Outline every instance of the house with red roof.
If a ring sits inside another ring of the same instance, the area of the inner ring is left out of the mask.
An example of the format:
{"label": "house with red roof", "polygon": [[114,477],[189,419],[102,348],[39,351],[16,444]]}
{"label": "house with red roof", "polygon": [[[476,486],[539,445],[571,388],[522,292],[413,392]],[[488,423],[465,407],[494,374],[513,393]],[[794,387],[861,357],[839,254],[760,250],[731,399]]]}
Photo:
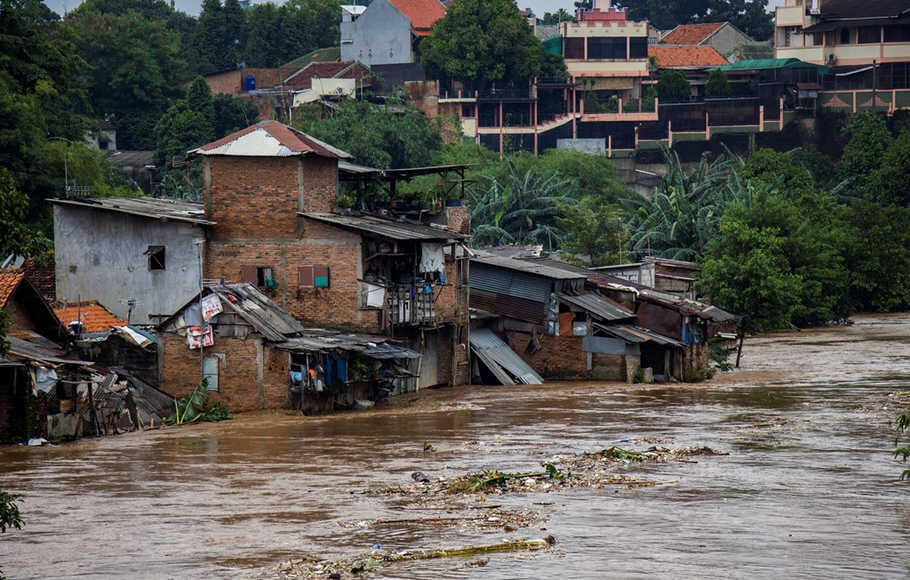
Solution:
{"label": "house with red roof", "polygon": [[756,41],[741,31],[730,22],[715,22],[709,23],[686,24],[678,26],[662,37],[661,44],[666,45],[712,47],[721,55],[732,62],[739,59],[742,47],[747,44],[751,44]]}
{"label": "house with red roof", "polygon": [[342,17],[340,25],[341,47],[341,61],[356,60],[370,67],[377,65],[407,64],[416,62],[416,43],[421,38],[430,35],[434,23],[445,15],[445,6],[438,0],[373,0],[365,10],[355,10],[350,6],[342,6]]}
{"label": "house with red roof", "polygon": [[63,337],[64,333],[59,321],[42,295],[27,278],[25,272],[20,269],[2,269],[0,273],[0,308],[8,317],[10,326],[8,332],[9,336],[24,338],[40,336],[53,340]]}

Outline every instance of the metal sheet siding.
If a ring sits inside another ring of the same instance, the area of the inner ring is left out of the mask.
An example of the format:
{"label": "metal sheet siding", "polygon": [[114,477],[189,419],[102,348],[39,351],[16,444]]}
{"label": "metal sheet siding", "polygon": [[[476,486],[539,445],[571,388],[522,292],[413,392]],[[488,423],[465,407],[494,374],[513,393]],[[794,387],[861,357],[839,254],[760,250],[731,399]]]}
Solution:
{"label": "metal sheet siding", "polygon": [[543,324],[546,319],[545,304],[543,303],[510,296],[501,294],[495,294],[473,289],[470,296],[470,307],[483,310],[499,315],[536,324]]}
{"label": "metal sheet siding", "polygon": [[551,280],[503,268],[492,267],[482,263],[474,262],[471,267],[470,285],[471,289],[506,295],[544,303],[548,301],[552,286]]}

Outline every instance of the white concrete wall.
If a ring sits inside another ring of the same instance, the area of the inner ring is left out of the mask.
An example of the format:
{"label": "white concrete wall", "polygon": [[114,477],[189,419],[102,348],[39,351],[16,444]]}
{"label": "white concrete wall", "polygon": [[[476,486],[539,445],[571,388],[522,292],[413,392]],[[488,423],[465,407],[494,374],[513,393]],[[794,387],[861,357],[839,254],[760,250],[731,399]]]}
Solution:
{"label": "white concrete wall", "polygon": [[356,86],[356,79],[337,79],[333,78],[325,79],[313,78],[311,88],[294,94],[294,105],[295,107],[305,103],[309,103],[318,100],[323,96],[337,96],[342,95],[350,97],[355,94]]}
{"label": "white concrete wall", "polygon": [[[198,291],[200,275],[197,248],[193,240],[204,238],[203,228],[189,223],[152,219],[116,212],[77,207],[54,205],[54,222],[57,299],[61,301],[97,300],[117,316],[126,320],[129,298],[137,301],[129,321],[138,324],[149,324],[149,314],[172,314]],[[149,245],[165,245],[166,270],[149,270],[147,251]]]}
{"label": "white concrete wall", "polygon": [[386,0],[373,0],[365,12],[352,22],[341,22],[341,61],[356,60],[368,66],[376,65],[408,63],[413,62],[414,56],[411,49],[411,24],[403,15]]}

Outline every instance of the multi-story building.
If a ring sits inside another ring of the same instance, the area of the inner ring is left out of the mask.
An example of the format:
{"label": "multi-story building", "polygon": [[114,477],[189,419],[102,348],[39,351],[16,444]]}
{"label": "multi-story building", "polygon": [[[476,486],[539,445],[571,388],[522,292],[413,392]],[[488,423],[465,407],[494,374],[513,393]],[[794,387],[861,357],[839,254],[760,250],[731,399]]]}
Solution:
{"label": "multi-story building", "polygon": [[825,94],[820,99],[820,106],[832,108],[890,110],[910,106],[910,72],[910,4],[905,0],[884,0],[864,3],[853,0],[786,0],[786,4],[776,8],[774,44],[777,58],[792,58],[829,67],[823,86]]}

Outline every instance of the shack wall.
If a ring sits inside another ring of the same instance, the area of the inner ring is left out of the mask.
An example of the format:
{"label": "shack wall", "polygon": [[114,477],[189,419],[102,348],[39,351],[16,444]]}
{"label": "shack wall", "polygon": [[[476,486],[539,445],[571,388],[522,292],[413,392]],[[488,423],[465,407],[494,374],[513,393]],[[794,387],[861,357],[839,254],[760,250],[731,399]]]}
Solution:
{"label": "shack wall", "polygon": [[[94,299],[105,305],[116,317],[138,324],[151,324],[150,314],[170,314],[177,310],[198,290],[200,275],[198,250],[194,241],[206,235],[201,226],[183,222],[158,220],[118,212],[54,204],[55,273],[58,300],[66,302]],[[147,249],[154,245],[165,246],[166,267],[162,270],[150,270]],[[131,298],[136,303],[130,315],[128,302]]]}
{"label": "shack wall", "polygon": [[545,379],[583,379],[588,378],[589,374],[587,370],[587,355],[582,350],[582,341],[583,337],[538,335],[541,348],[535,352],[530,354],[526,351],[528,345],[532,338],[530,333],[511,330],[506,330],[505,335],[506,341],[510,348],[514,351]]}
{"label": "shack wall", "polygon": [[[205,349],[204,357],[213,356],[219,358],[219,391],[209,391],[210,400],[223,402],[232,413],[285,406],[287,401],[288,373],[287,353],[270,346],[259,337],[239,338],[216,337],[215,346]],[[199,350],[189,350],[185,337],[172,333],[162,334],[159,344],[161,361],[161,383],[165,391],[176,397],[191,393],[201,379],[201,355]]]}

